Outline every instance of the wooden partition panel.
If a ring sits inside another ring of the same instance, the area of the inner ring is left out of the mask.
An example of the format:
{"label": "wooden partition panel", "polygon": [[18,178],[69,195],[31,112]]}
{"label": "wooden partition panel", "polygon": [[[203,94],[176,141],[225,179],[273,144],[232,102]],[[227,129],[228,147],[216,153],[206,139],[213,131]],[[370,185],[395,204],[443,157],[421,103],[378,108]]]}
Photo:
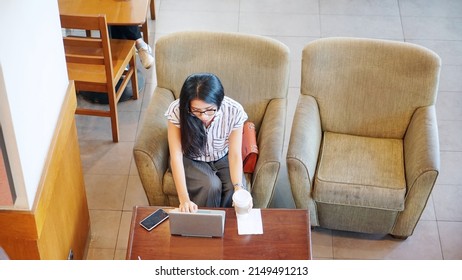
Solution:
{"label": "wooden partition panel", "polygon": [[53,192],[50,195],[48,202],[37,209],[36,216],[38,220],[38,225],[41,230],[39,237],[38,244],[41,255],[41,259],[66,259],[71,248],[75,259],[83,259],[89,227],[89,216],[87,207],[85,189],[81,169],[79,150],[74,147],[78,147],[77,134],[75,124],[71,129],[68,139],[64,139],[67,143],[63,146],[69,148],[54,157],[58,159],[50,170],[58,176],[52,176],[54,180],[48,183],[50,189],[53,188]]}
{"label": "wooden partition panel", "polygon": [[0,211],[0,244],[11,259],[66,259],[71,249],[75,259],[83,259],[90,225],[78,140],[74,115],[76,104],[76,98],[74,85],[71,81],[62,109],[56,130],[50,148],[34,204],[31,211]]}

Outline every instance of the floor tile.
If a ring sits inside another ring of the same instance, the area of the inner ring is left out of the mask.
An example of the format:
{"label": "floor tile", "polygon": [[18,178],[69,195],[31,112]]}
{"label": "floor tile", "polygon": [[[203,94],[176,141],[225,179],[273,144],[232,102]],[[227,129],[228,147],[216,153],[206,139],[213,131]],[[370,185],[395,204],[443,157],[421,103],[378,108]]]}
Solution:
{"label": "floor tile", "polygon": [[141,109],[142,104],[144,95],[145,93],[146,83],[143,87],[143,88],[139,93],[138,99],[131,99],[121,102],[118,103],[118,112],[127,112],[125,111],[132,112],[139,112]]}
{"label": "floor tile", "polygon": [[218,1],[214,0],[198,0],[194,1],[186,0],[163,0],[160,7],[162,15],[166,11],[183,11],[210,12],[214,12],[218,13],[229,12],[238,12],[239,8],[240,0],[222,0]]}
{"label": "floor tile", "polygon": [[128,175],[113,175],[109,176],[105,175],[98,175],[86,174],[85,177],[85,184],[87,196],[88,205],[89,209],[96,210],[122,210],[124,204],[124,200],[127,186]]}
{"label": "floor tile", "polygon": [[[300,94],[300,88],[298,87],[290,87],[288,91],[288,98],[287,105],[288,103],[287,114],[285,131],[284,148],[284,156],[286,156],[288,147],[290,142],[290,139],[294,117],[296,109]],[[285,163],[285,161],[283,165],[287,165]]]}
{"label": "floor tile", "polygon": [[441,241],[444,259],[447,260],[462,260],[462,222],[438,222],[438,226],[440,234]]}
{"label": "floor tile", "polygon": [[462,76],[462,65],[445,65],[443,64],[441,69],[439,85],[439,90],[442,91],[453,91],[460,92],[462,88],[462,79],[459,78]]}
{"label": "floor tile", "polygon": [[420,218],[421,221],[434,221],[438,220],[436,218],[434,203],[433,195],[434,191],[435,188],[434,188],[431,195],[430,196]]}
{"label": "floor tile", "polygon": [[462,2],[458,0],[427,0],[423,2],[422,0],[399,0],[400,11],[402,16],[421,16],[444,17],[460,17],[462,10]]}
{"label": "floor tile", "polygon": [[319,15],[291,14],[263,13],[256,13],[246,12],[240,14],[239,21],[239,32],[253,34],[269,36],[295,36],[316,37],[320,37]]}
{"label": "floor tile", "polygon": [[[287,169],[286,165],[281,165],[279,173],[275,186],[273,198],[270,204],[270,208],[295,208],[295,204],[290,187],[289,179],[288,178]],[[285,154],[284,157],[285,159]]]}
{"label": "floor tile", "polygon": [[441,185],[439,184],[434,187],[432,194],[435,210],[436,216],[438,221],[453,221],[462,222],[462,203],[461,205],[462,197],[462,185]]}
{"label": "floor tile", "polygon": [[90,248],[87,254],[86,260],[113,260],[114,258],[114,254],[115,250],[113,249],[106,249],[94,248]]}
{"label": "floor tile", "polygon": [[334,259],[384,259],[407,260],[419,260],[430,259],[437,260],[442,258],[438,232],[436,221],[420,221],[417,225],[413,235],[404,240],[394,239],[390,236],[358,234],[347,232],[334,231],[333,235]]}
{"label": "floor tile", "polygon": [[[158,81],[157,80],[155,73],[155,66],[154,66],[149,69],[144,69],[144,71],[143,71],[146,84],[145,87],[145,89],[148,84],[154,84]],[[154,34],[156,34],[154,38],[152,39],[157,40],[159,36],[157,32]],[[152,48],[155,53],[155,46],[156,45],[152,44]],[[154,58],[155,60],[155,57]]]}
{"label": "floor tile", "polygon": [[399,7],[397,1],[393,0],[324,0],[320,2],[320,13],[325,15],[329,14],[332,15],[336,14],[337,15],[353,15],[394,16],[399,16]]}
{"label": "floor tile", "polygon": [[[112,133],[111,128],[110,119],[105,117],[89,116],[77,115],[75,116],[78,133],[79,140],[99,139],[104,140],[112,141]],[[119,137],[121,136],[121,132],[119,129]]]}
{"label": "floor tile", "polygon": [[[309,43],[319,38],[317,37],[308,37],[276,36],[272,36],[272,38],[277,40],[288,46],[288,47],[290,51],[290,60],[293,61],[301,61],[302,57],[302,51],[305,46]],[[298,75],[298,73],[291,73],[291,75]]]}
{"label": "floor tile", "polygon": [[314,258],[320,258],[333,259],[333,238],[331,230],[316,227],[313,228],[311,233],[312,235],[312,254]]}
{"label": "floor tile", "polygon": [[91,232],[90,242],[89,247],[91,249],[97,248],[98,249],[110,249],[114,250],[116,246],[117,238],[119,230],[121,215],[122,211],[98,210],[90,210]]}
{"label": "floor tile", "polygon": [[132,176],[139,176],[138,170],[136,164],[133,154],[132,156],[130,166],[130,170],[129,175]]}
{"label": "floor tile", "polygon": [[381,39],[386,39],[402,41],[404,39],[402,30],[400,17],[396,16],[359,16],[337,15],[321,15],[321,37],[334,37],[338,36],[343,37],[363,37]]}
{"label": "floor tile", "polygon": [[440,147],[440,151],[462,151],[462,120],[438,120],[438,128]]}
{"label": "floor tile", "polygon": [[434,40],[406,40],[408,42],[420,45],[429,49],[433,51],[440,56],[441,60],[444,65],[462,65],[462,41]]}
{"label": "floor tile", "polygon": [[238,17],[238,13],[228,12],[224,13],[204,12],[163,11],[162,13],[158,15],[158,23],[156,32],[169,34],[173,32],[189,30],[219,31],[228,32],[237,32]]}
{"label": "floor tile", "polygon": [[124,249],[126,250],[127,248],[129,237],[130,227],[132,215],[132,211],[124,211],[123,210],[119,229],[116,248],[117,250]]}
{"label": "floor tile", "polygon": [[[146,85],[146,89],[143,95],[142,105],[140,109],[143,111],[144,110],[148,107],[149,104],[153,94],[155,87],[156,89],[156,84],[152,83]],[[140,116],[140,125],[142,120],[142,119]]]}
{"label": "floor tile", "polygon": [[291,88],[299,88],[301,85],[301,60],[297,61],[291,61],[289,67],[290,67],[289,86]]}
{"label": "floor tile", "polygon": [[445,185],[449,184],[450,185],[460,185],[462,182],[462,172],[460,172],[460,164],[462,161],[462,152],[451,152],[443,151],[440,153],[441,163],[440,168],[440,172],[437,179],[437,184]]}
{"label": "floor tile", "polygon": [[240,11],[243,12],[269,13],[290,14],[318,14],[319,9],[319,5],[317,0],[289,0],[291,1],[283,0],[254,0],[250,1],[240,1]]}
{"label": "floor tile", "polygon": [[84,174],[105,174],[129,175],[130,161],[133,151],[133,142],[125,142],[113,143],[112,140],[108,141],[85,141],[79,141],[80,145],[81,158]]}
{"label": "floor tile", "polygon": [[401,19],[403,28],[404,36],[405,40],[418,39],[448,40],[462,40],[462,18],[454,18],[432,17],[407,17],[403,16]]}
{"label": "floor tile", "polygon": [[125,200],[123,204],[123,210],[126,211],[132,211],[133,207],[136,206],[148,206],[149,204],[139,176],[129,176],[128,184],[126,189]]}
{"label": "floor tile", "polygon": [[114,260],[126,260],[126,256],[127,250],[125,249],[116,249],[115,252],[114,256]]}
{"label": "floor tile", "polygon": [[[156,25],[157,21],[155,20],[151,20],[150,13],[149,11],[148,13],[148,30],[150,38],[149,43],[151,45],[153,41],[151,39],[153,35],[154,34],[156,29]],[[158,6],[156,6],[156,10],[158,10]]]}
{"label": "floor tile", "polygon": [[462,120],[462,92],[448,92],[440,91],[437,98],[436,109],[438,121],[441,120]]}
{"label": "floor tile", "polygon": [[[84,140],[107,140],[112,141],[112,134],[110,118],[108,117],[86,116],[80,115],[76,115],[76,122],[78,131],[78,135],[79,139]],[[139,120],[139,112],[125,112],[118,110],[119,132],[119,142],[128,141],[134,141]]]}
{"label": "floor tile", "polygon": [[[130,112],[119,111],[119,123],[120,137],[119,135],[120,140],[118,141],[122,142],[124,141],[126,142],[135,141],[140,115],[139,109],[138,111],[133,111],[135,112],[129,111]],[[96,140],[98,139],[93,139]]]}

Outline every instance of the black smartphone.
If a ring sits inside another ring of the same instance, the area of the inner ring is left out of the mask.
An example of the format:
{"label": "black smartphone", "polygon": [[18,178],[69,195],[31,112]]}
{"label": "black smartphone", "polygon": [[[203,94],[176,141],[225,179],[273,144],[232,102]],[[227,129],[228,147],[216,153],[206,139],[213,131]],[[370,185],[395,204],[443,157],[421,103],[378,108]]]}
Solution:
{"label": "black smartphone", "polygon": [[141,221],[140,220],[140,225],[148,231],[150,231],[169,217],[168,213],[166,212],[162,209],[159,209],[149,215]]}

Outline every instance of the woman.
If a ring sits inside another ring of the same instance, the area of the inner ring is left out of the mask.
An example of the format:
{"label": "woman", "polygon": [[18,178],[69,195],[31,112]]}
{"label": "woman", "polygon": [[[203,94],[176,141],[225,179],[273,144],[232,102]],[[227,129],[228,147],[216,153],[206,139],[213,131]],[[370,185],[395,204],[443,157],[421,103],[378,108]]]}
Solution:
{"label": "woman", "polygon": [[180,203],[179,207],[182,212],[195,212],[199,207],[231,207],[233,192],[245,187],[243,180],[242,157],[241,153],[243,124],[249,118],[239,103],[224,95],[224,89],[218,77],[209,73],[198,73],[190,76],[186,79],[181,90],[180,98],[171,103],[165,115],[168,120],[168,139],[171,162],[171,168]]}

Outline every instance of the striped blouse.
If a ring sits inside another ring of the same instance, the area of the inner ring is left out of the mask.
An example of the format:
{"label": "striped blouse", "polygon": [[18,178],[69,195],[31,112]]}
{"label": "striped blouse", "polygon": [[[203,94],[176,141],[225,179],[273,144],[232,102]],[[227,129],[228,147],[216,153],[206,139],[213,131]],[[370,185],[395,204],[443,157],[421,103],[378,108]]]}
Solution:
{"label": "striped blouse", "polygon": [[[193,160],[208,162],[217,161],[228,153],[229,147],[229,137],[232,131],[233,130],[243,126],[248,117],[242,106],[236,101],[226,96],[225,95],[220,108],[217,112],[212,122],[206,130],[207,136],[207,141],[205,153],[199,157],[193,158]],[[180,123],[179,98],[171,103],[165,114],[168,120],[178,127],[180,127]]]}

